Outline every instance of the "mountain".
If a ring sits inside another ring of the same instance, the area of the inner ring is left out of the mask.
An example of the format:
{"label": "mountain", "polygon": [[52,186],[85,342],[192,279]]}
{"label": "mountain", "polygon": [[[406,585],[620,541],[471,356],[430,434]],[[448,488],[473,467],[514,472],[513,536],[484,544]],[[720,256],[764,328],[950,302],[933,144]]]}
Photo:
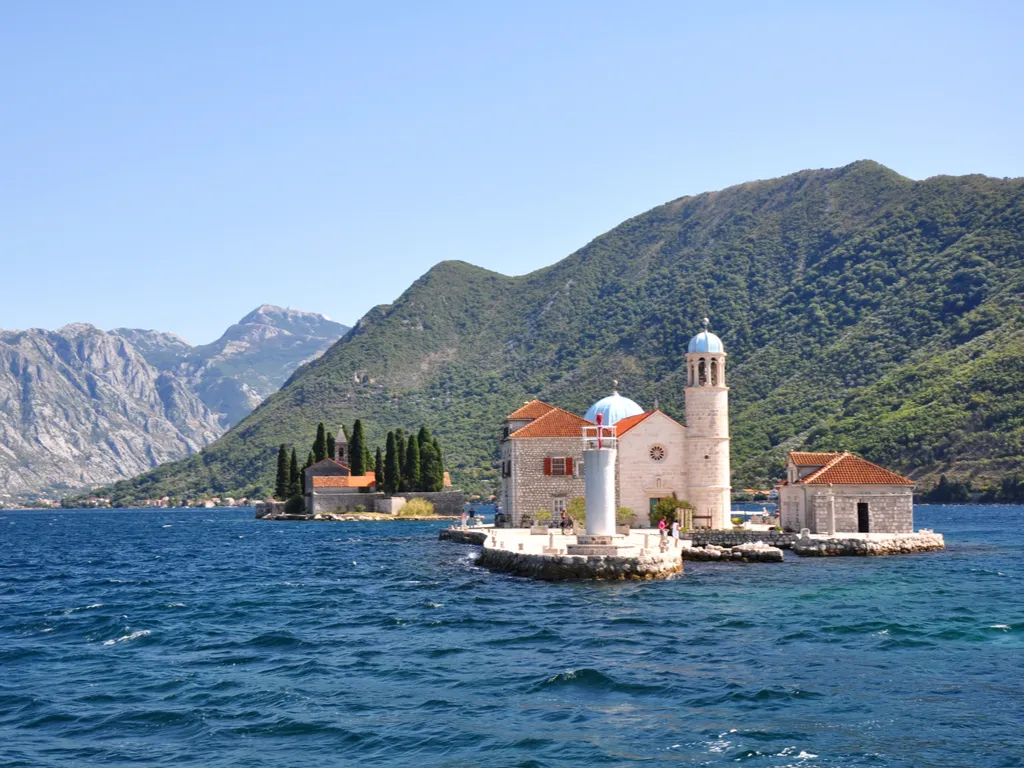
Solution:
{"label": "mountain", "polygon": [[212,344],[194,348],[175,334],[135,329],[117,329],[108,333],[87,324],[72,324],[57,330],[0,331],[0,485],[8,495],[59,494],[131,477],[153,467],[198,452],[280,386],[298,365],[319,355],[348,329],[319,315],[264,305],[245,317]]}
{"label": "mountain", "polygon": [[295,441],[304,453],[319,419],[333,426],[362,418],[371,443],[381,443],[387,429],[427,424],[449,449],[446,463],[458,484],[475,491],[497,486],[497,439],[502,416],[527,399],[538,397],[581,413],[618,379],[620,390],[649,408],[656,398],[667,413],[682,418],[685,344],[707,315],[729,352],[734,486],[762,485],[780,476],[786,451],[796,448],[853,450],[919,480],[926,488],[943,473],[992,485],[1021,468],[1024,439],[1024,181],[975,175],[912,181],[874,162],[862,161],[837,169],[807,171],[674,200],[627,221],[551,267],[513,278],[459,262],[441,262],[417,281],[392,305],[376,307],[322,357],[300,368],[283,388],[202,453],[158,468],[110,490],[122,502],[153,495],[266,491],[272,485],[276,444]]}
{"label": "mountain", "polygon": [[192,347],[173,334],[133,329],[117,329],[113,332],[131,341],[154,367],[185,379],[212,411],[220,415],[222,425],[226,428],[242,419],[270,394],[279,388],[298,366],[317,357],[347,332],[348,328],[321,315],[263,304],[227,329],[218,340],[210,344]]}

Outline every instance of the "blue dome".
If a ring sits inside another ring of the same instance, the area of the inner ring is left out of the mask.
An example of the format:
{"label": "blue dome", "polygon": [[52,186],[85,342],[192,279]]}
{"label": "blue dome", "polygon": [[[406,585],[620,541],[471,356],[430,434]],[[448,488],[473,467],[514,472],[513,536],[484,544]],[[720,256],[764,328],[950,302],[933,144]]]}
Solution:
{"label": "blue dome", "polygon": [[716,335],[706,330],[704,330],[690,339],[688,347],[688,353],[724,353],[724,347],[720,338]]}
{"label": "blue dome", "polygon": [[595,403],[589,408],[584,417],[589,421],[596,423],[598,414],[602,415],[602,424],[606,426],[613,425],[621,419],[644,413],[643,409],[631,399],[621,396],[617,391]]}

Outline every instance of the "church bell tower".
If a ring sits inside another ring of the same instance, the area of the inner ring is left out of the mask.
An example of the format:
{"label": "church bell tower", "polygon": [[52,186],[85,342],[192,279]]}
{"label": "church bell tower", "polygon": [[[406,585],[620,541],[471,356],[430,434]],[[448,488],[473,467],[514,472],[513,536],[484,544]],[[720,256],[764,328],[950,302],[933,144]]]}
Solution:
{"label": "church bell tower", "polygon": [[686,357],[687,365],[687,387],[685,391],[687,480],[687,501],[694,505],[694,526],[720,529],[731,527],[730,445],[728,411],[728,392],[725,375],[726,354],[720,338],[708,330],[709,320],[704,318],[704,330],[690,340]]}

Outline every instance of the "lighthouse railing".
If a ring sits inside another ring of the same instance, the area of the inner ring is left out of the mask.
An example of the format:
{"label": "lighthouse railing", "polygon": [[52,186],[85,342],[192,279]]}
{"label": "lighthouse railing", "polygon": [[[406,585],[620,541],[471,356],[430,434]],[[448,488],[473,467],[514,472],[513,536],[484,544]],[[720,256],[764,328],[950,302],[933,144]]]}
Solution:
{"label": "lighthouse railing", "polygon": [[617,449],[617,435],[615,426],[586,426],[582,427],[583,450],[610,450]]}

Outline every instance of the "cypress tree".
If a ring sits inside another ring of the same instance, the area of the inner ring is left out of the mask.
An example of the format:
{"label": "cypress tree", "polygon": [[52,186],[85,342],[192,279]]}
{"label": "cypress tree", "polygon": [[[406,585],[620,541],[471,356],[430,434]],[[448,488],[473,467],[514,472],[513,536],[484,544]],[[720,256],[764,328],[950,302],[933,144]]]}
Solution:
{"label": "cypress tree", "polygon": [[365,439],[361,420],[357,419],[354,423],[350,440],[350,446],[351,462],[350,467],[351,475],[357,477],[363,476],[367,470]]}
{"label": "cypress tree", "polygon": [[375,489],[379,491],[383,490],[385,485],[384,474],[384,460],[382,454],[381,448],[377,446],[375,457],[374,471],[375,473]]}
{"label": "cypress tree", "polygon": [[327,448],[325,427],[322,421],[318,424],[316,436],[311,453],[314,457],[314,463],[323,460],[326,456]]}
{"label": "cypress tree", "polygon": [[279,448],[277,462],[277,468],[274,497],[278,500],[283,501],[288,498],[288,490],[290,482],[288,459],[288,453],[285,444],[281,444]]}
{"label": "cypress tree", "polygon": [[288,497],[293,497],[301,494],[300,478],[295,448],[293,447],[291,453],[289,475]]}
{"label": "cypress tree", "polygon": [[444,471],[445,473],[443,457],[439,442],[435,437],[433,441],[433,446],[437,454],[439,471],[441,479],[441,486],[443,491],[444,483]]}
{"label": "cypress tree", "polygon": [[417,440],[422,455],[422,450],[425,444],[432,443],[432,437],[429,431],[425,426],[421,426],[417,436]]}
{"label": "cypress tree", "polygon": [[421,481],[423,491],[432,492],[442,491],[443,487],[443,474],[441,474],[440,464],[437,452],[431,442],[426,442],[423,446],[421,456],[421,470],[422,474]]}
{"label": "cypress tree", "polygon": [[383,489],[386,493],[391,494],[395,493],[398,489],[400,484],[400,468],[395,433],[392,431],[387,434],[384,473],[384,478]]}
{"label": "cypress tree", "polygon": [[410,435],[406,451],[406,464],[403,473],[403,481],[406,485],[408,491],[422,491],[422,485],[420,467],[420,454],[418,442],[414,436]]}
{"label": "cypress tree", "polygon": [[399,488],[404,490],[404,484],[401,480],[403,474],[405,470],[406,458],[406,451],[407,447],[403,430],[400,428],[395,431],[399,470],[398,474],[399,482]]}
{"label": "cypress tree", "polygon": [[334,459],[336,455],[336,440],[334,434],[329,431],[326,434],[326,440],[327,458]]}
{"label": "cypress tree", "polygon": [[305,470],[315,463],[314,454],[312,450],[308,454],[306,462],[300,475],[300,491],[304,497],[307,492],[305,485]]}

